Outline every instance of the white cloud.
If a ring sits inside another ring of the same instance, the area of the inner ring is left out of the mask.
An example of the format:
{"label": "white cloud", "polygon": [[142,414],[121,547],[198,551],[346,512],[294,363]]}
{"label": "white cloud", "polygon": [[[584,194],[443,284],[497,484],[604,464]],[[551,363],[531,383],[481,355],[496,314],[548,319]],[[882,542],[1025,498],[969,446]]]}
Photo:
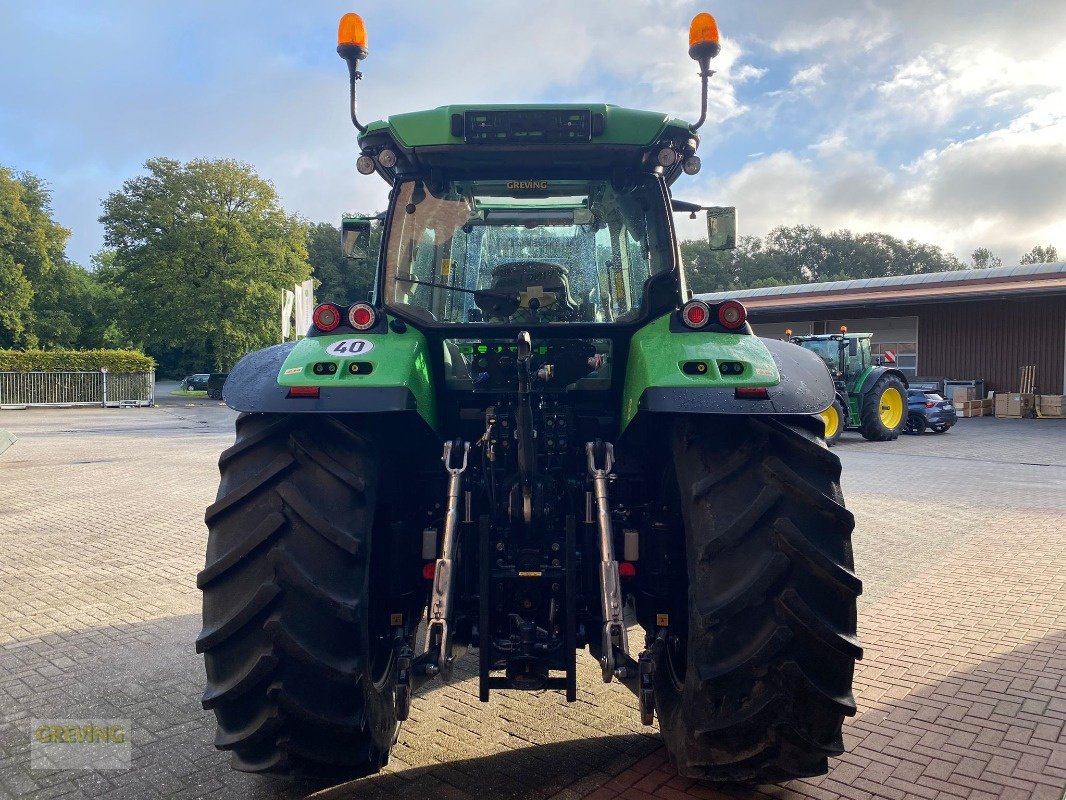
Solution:
{"label": "white cloud", "polygon": [[738,84],[760,79],[768,73],[768,69],[756,67],[748,64],[741,64],[732,74],[733,82]]}
{"label": "white cloud", "polygon": [[[703,193],[721,203],[738,204],[744,228],[760,233],[777,224],[812,223],[921,237],[964,253],[972,244],[1023,250],[1042,240],[1066,248],[1066,203],[1059,192],[1066,55],[1066,2],[1042,0],[1006,6],[996,0],[972,0],[963,15],[953,4],[900,0],[889,7],[869,0],[767,0],[722,8],[723,48],[709,86],[709,121],[702,132],[705,170],[682,195]],[[99,244],[99,200],[153,156],[239,158],[275,182],[287,208],[315,220],[336,219],[343,210],[382,208],[387,187],[379,180],[354,174],[355,134],[347,120],[345,73],[332,45],[336,17],[346,9],[329,0],[272,6],[266,14],[254,0],[217,4],[194,0],[178,10],[111,0],[90,4],[60,0],[55,4],[0,4],[0,28],[9,34],[0,53],[0,71],[19,75],[0,99],[0,162],[39,173],[54,186],[58,219],[75,230],[71,254],[83,261]],[[370,27],[371,54],[360,89],[360,115],[367,120],[453,102],[605,102],[661,110],[693,121],[699,115],[699,80],[684,37],[696,0],[589,0],[584,3],[456,0],[451,4],[411,1],[400,14],[384,0],[365,0],[360,9]]]}
{"label": "white cloud", "polygon": [[966,261],[975,247],[989,247],[1009,265],[1035,244],[1066,242],[1066,91],[1030,103],[1028,111],[995,131],[929,151],[895,170],[884,167],[869,153],[847,151],[842,140],[832,137],[822,142],[813,159],[804,159],[784,150],[751,162],[726,179],[706,201],[739,206],[747,234],[762,235],[777,225],[813,224],[828,230],[846,227],[855,231],[877,231],[938,244]]}
{"label": "white cloud", "polygon": [[[661,59],[640,70],[644,77],[643,82],[650,85],[652,97],[656,98],[658,106],[683,119],[696,120],[700,113],[700,81],[695,63],[688,58],[683,46],[678,54],[676,45],[672,48],[662,47],[657,50],[661,55]],[[759,77],[764,72],[739,63],[743,54],[739,44],[724,39],[722,54],[711,64],[717,72],[708,81],[708,119],[720,123],[745,113],[748,108],[737,98],[736,85]],[[633,105],[640,105],[638,91],[631,100]],[[644,105],[648,105],[646,95]]]}
{"label": "white cloud", "polygon": [[[337,17],[345,10],[328,1],[273,7],[266,14],[251,0],[218,5],[192,2],[178,12],[149,4],[132,7],[107,1],[89,6],[18,8],[0,6],[0,23],[10,45],[0,52],[0,71],[32,77],[12,83],[0,102],[0,162],[35,171],[53,185],[58,219],[72,228],[71,256],[83,261],[101,244],[99,200],[138,172],[145,159],[162,154],[182,159],[232,157],[246,162],[275,183],[287,208],[314,220],[337,219],[342,209],[382,207],[387,188],[379,179],[354,174],[355,134],[347,120],[346,72],[332,49]],[[687,28],[695,4],[690,0],[665,6],[644,0],[593,0],[580,4],[550,0],[534,6],[514,0],[411,4],[400,14],[385,0],[367,0],[360,9],[369,27],[371,56],[364,64],[359,107],[363,121],[450,103],[603,101],[659,110],[695,121],[699,114],[697,65],[687,57]],[[759,79],[765,71],[745,62],[742,46],[727,37],[710,83],[708,119],[719,123],[746,112],[736,87]],[[162,42],[153,34],[168,30]]]}
{"label": "white cloud", "polygon": [[779,33],[770,43],[771,48],[777,53],[796,53],[820,50],[840,49],[869,51],[889,38],[893,30],[887,12],[867,6],[863,11],[852,16],[831,18],[795,25],[786,16],[781,20],[785,29]]}
{"label": "white cloud", "polygon": [[886,105],[886,116],[902,113],[905,120],[923,119],[927,124],[941,125],[951,120],[961,111],[974,106],[985,107],[1005,106],[1032,96],[1034,92],[1042,94],[1063,86],[1066,72],[1066,46],[1061,45],[1026,58],[996,49],[974,48],[971,43],[952,48],[936,45],[899,66],[892,77],[878,86],[879,95]]}
{"label": "white cloud", "polygon": [[790,85],[806,89],[825,85],[824,72],[825,74],[826,64],[816,64],[800,69],[794,74],[790,80]]}
{"label": "white cloud", "polygon": [[849,138],[841,131],[836,131],[825,136],[807,147],[816,152],[819,156],[824,157],[835,154],[846,154],[849,143]]}
{"label": "white cloud", "polygon": [[[859,231],[876,231],[936,243],[966,261],[974,248],[987,245],[1009,264],[1038,242],[1066,245],[1066,41],[1057,33],[1066,21],[1066,4],[1037,2],[1011,11],[978,2],[966,16],[950,13],[943,6],[906,0],[882,28],[884,46],[869,51],[870,33],[848,16],[830,16],[811,28],[793,27],[772,42],[777,52],[802,53],[822,47],[823,71],[800,65],[781,96],[789,98],[788,119],[809,126],[802,139],[772,141],[771,154],[717,176],[718,185],[706,201],[739,206],[745,231],[761,235],[776,225],[813,224],[829,229],[844,227]],[[769,100],[752,108],[754,118],[773,105]],[[812,95],[810,77],[825,81]],[[861,77],[881,74],[872,82]],[[776,127],[789,124],[779,117]]]}

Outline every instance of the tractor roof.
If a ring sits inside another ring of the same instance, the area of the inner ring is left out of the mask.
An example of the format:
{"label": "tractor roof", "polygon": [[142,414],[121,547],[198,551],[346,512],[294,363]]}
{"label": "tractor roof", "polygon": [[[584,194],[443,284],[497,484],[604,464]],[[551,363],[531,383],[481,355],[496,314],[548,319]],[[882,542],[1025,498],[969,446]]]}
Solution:
{"label": "tractor roof", "polygon": [[[389,182],[409,174],[427,174],[435,170],[458,176],[518,178],[575,178],[609,174],[649,172],[657,163],[653,160],[663,147],[672,147],[678,155],[676,162],[662,171],[669,183],[681,175],[684,158],[694,153],[700,141],[688,123],[663,114],[603,104],[542,104],[538,105],[451,105],[429,110],[394,115],[388,119],[370,123],[359,138],[363,154],[374,157],[377,171]],[[396,167],[386,168],[378,164],[377,154],[388,148],[397,153]]]}

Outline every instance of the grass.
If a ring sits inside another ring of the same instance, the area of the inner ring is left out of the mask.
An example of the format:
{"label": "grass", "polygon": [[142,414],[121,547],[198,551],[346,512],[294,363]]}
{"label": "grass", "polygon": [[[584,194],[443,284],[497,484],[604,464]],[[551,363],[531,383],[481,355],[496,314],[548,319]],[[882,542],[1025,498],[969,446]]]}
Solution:
{"label": "grass", "polygon": [[185,390],[175,389],[170,392],[170,395],[175,396],[205,398],[209,395],[206,390]]}

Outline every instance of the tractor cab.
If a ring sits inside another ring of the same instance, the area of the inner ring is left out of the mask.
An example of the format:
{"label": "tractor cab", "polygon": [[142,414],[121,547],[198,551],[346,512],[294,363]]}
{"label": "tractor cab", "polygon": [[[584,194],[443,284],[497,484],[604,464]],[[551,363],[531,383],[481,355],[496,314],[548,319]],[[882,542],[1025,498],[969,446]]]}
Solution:
{"label": "tractor cab", "polygon": [[838,388],[850,391],[864,380],[869,369],[880,364],[874,364],[871,346],[872,333],[848,333],[845,327],[840,334],[833,334],[790,337],[789,341],[815,353],[825,362]]}
{"label": "tractor cab", "polygon": [[[552,338],[561,323],[634,326],[678,307],[688,296],[672,224],[670,186],[680,175],[699,172],[699,138],[688,123],[660,114],[605,105],[513,106],[452,106],[399,115],[368,125],[360,137],[359,169],[368,174],[376,172],[393,186],[378,269],[379,297],[385,309],[410,324],[437,330],[452,326],[526,329]],[[725,223],[730,243],[735,239],[735,217],[714,210],[715,225]],[[686,209],[705,210],[701,206],[685,203]]]}
{"label": "tractor cab", "polygon": [[[382,298],[386,307],[414,323],[463,326],[506,325],[531,326],[573,323],[604,324],[635,321],[645,310],[644,287],[652,276],[676,271],[666,210],[654,180],[615,187],[607,180],[454,180],[435,187],[413,179],[399,184],[393,204],[393,220],[386,240]],[[533,183],[537,188],[518,188]]]}

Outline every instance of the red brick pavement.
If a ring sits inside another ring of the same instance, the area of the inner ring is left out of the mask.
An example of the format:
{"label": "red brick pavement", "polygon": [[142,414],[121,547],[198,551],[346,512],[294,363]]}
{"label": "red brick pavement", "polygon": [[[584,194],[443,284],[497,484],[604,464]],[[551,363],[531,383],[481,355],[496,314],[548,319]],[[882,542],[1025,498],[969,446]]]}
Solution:
{"label": "red brick pavement", "polygon": [[877,603],[860,610],[860,632],[865,645],[865,660],[857,667],[855,691],[860,714],[845,723],[846,754],[833,761],[828,776],[748,789],[703,785],[678,777],[660,749],[591,791],[561,793],[555,797],[584,797],[596,800],[659,798],[663,800],[738,798],[888,799],[910,798],[1063,800],[1066,774],[1066,538],[1059,528],[1062,518],[1052,514],[1020,529],[1006,519]]}

